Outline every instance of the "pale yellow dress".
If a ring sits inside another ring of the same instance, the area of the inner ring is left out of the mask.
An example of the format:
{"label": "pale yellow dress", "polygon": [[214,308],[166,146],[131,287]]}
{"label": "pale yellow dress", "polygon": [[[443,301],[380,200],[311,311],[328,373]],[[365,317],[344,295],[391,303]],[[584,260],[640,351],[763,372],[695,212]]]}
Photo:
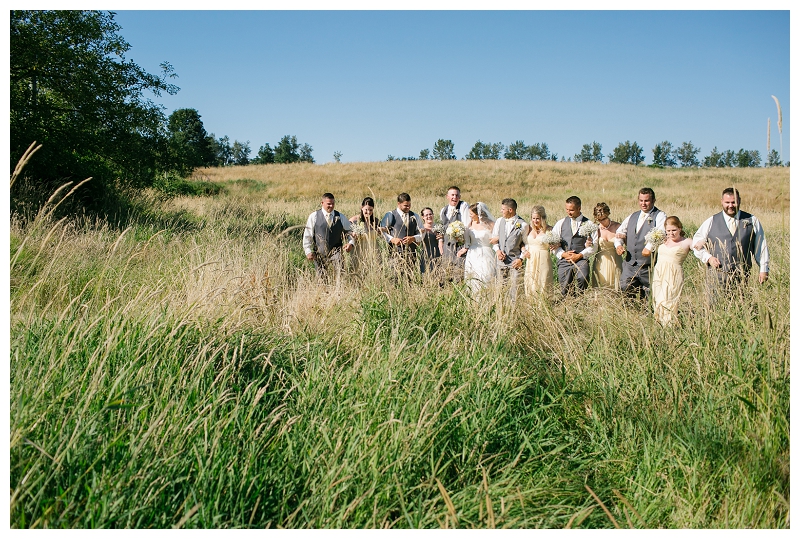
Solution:
{"label": "pale yellow dress", "polygon": [[526,295],[530,297],[537,293],[544,293],[545,297],[552,297],[554,284],[553,269],[551,258],[551,253],[548,245],[543,244],[540,237],[535,237],[530,233],[524,240],[527,250],[530,254],[530,258],[525,259],[524,288]]}
{"label": "pale yellow dress", "polygon": [[607,240],[601,236],[598,241],[598,249],[595,255],[594,259],[592,275],[592,286],[619,290],[620,286],[620,278],[622,259],[616,252],[613,240]]}
{"label": "pale yellow dress", "polygon": [[380,253],[378,244],[379,232],[375,230],[368,230],[366,234],[356,236],[354,242],[354,247],[350,255],[351,267],[353,272],[357,274],[362,275],[378,268],[380,260]]}
{"label": "pale yellow dress", "polygon": [[690,242],[682,242],[672,246],[661,245],[656,248],[657,255],[651,282],[651,289],[653,300],[655,318],[661,325],[665,326],[677,321],[677,309],[681,294],[684,281],[682,265],[686,259],[691,247]]}

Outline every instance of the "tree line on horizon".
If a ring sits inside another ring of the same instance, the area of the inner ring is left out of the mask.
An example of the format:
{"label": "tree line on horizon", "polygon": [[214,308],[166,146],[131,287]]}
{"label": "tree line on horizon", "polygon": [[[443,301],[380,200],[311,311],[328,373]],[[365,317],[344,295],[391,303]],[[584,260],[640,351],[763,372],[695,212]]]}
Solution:
{"label": "tree line on horizon", "polygon": [[[10,17],[10,150],[12,170],[34,141],[42,146],[22,171],[28,180],[17,182],[11,192],[12,202],[24,193],[37,192],[45,198],[66,181],[78,181],[93,177],[74,198],[90,203],[115,197],[124,190],[169,184],[172,178],[184,178],[197,167],[283,163],[315,163],[310,143],[300,143],[295,135],[284,135],[274,146],[265,142],[251,158],[250,140],[243,142],[207,132],[197,109],[181,108],[166,116],[163,107],[148,96],[174,95],[180,89],[171,81],[177,76],[169,62],[162,62],[160,74],[149,73],[124,56],[131,47],[122,37],[113,12],[88,11],[11,10]],[[674,149],[666,140],[653,148],[653,166],[759,167],[762,159],[758,151],[719,151],[715,148],[700,161],[699,150],[689,141]],[[544,142],[528,145],[522,139],[508,145],[477,141],[463,159],[560,160]],[[604,157],[600,143],[584,144],[580,152],[562,161],[589,162],[644,163],[643,149],[635,142],[625,141]],[[431,150],[423,148],[418,157],[387,158],[391,160],[456,159],[453,141],[439,138]],[[767,157],[765,166],[783,166],[775,149]],[[342,153],[336,150],[333,161],[339,163]]]}
{"label": "tree line on horizon", "polygon": [[[701,149],[688,140],[675,148],[670,141],[661,141],[652,150],[653,157],[651,167],[704,167],[711,168],[734,167],[760,167],[763,160],[759,151],[740,149],[737,153],[732,150],[719,151],[716,145],[706,157],[699,158]],[[508,146],[501,143],[488,143],[478,140],[462,160],[536,160],[559,161],[558,154],[550,152],[548,145],[544,142],[528,145],[522,140],[518,140]],[[644,150],[637,142],[626,141],[618,144],[609,155],[603,155],[601,144],[595,141],[583,145],[580,152],[571,157],[561,156],[560,162],[575,162],[579,163],[602,162],[607,158],[609,163],[643,165],[645,161]],[[445,160],[457,160],[453,141],[448,139],[438,139],[433,147],[433,153],[428,149],[421,150],[419,156],[399,157],[389,155],[386,161]],[[778,152],[772,148],[764,163],[764,167],[789,166],[789,162],[783,163]]]}

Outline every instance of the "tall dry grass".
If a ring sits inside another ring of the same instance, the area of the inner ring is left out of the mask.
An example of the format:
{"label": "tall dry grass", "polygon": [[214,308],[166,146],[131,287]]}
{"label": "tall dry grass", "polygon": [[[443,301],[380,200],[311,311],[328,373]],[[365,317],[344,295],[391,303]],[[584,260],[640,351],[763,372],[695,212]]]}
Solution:
{"label": "tall dry grass", "polygon": [[[467,200],[515,197],[523,206],[544,201],[555,209],[573,184],[584,201],[600,194],[621,216],[635,209],[635,193],[642,184],[655,187],[662,208],[696,225],[718,208],[721,189],[731,183],[731,171],[668,171],[599,165],[499,163],[486,166],[498,188],[478,182],[483,163],[426,163],[249,167],[224,171],[225,196],[149,201],[149,217],[120,224],[76,219],[57,221],[45,211],[33,222],[11,220],[10,509],[12,527],[294,527],[357,527],[784,528],[789,526],[789,304],[788,171],[735,171],[746,206],[764,221],[773,258],[768,286],[747,285],[746,294],[711,310],[703,303],[703,270],[690,257],[678,327],[660,328],[647,307],[598,290],[556,304],[524,296],[512,305],[501,292],[472,299],[464,287],[420,279],[396,282],[381,265],[329,285],[320,285],[302,251],[298,229],[332,184],[339,208],[354,214],[375,171],[407,177],[377,192],[380,210],[391,209],[395,191],[410,191],[415,208],[444,205],[441,189],[458,182]],[[711,187],[679,189],[676,179],[705,173]],[[533,176],[539,184],[527,199],[512,187]],[[351,186],[343,179],[361,174],[365,183]]]}
{"label": "tall dry grass", "polygon": [[[332,192],[337,198],[337,208],[349,215],[356,215],[362,197],[375,195],[378,214],[395,208],[397,193],[406,192],[412,196],[412,209],[418,210],[427,205],[437,210],[445,204],[444,197],[450,185],[459,185],[463,199],[471,202],[484,201],[497,216],[501,200],[507,197],[516,198],[521,216],[528,216],[533,205],[543,204],[551,216],[562,216],[565,198],[574,195],[581,197],[585,210],[590,210],[596,202],[606,201],[612,209],[612,218],[619,221],[638,208],[636,204],[638,189],[647,186],[655,190],[659,207],[671,215],[679,215],[683,222],[697,227],[706,217],[719,210],[722,190],[734,184],[742,194],[743,206],[770,226],[777,226],[789,210],[788,169],[775,173],[764,168],[720,169],[695,168],[655,169],[625,165],[511,161],[427,161],[305,165],[264,165],[202,169],[195,172],[195,177],[224,184],[231,197],[280,202],[289,212],[306,215],[317,206],[323,192]],[[188,204],[201,205],[205,202],[194,199]]]}

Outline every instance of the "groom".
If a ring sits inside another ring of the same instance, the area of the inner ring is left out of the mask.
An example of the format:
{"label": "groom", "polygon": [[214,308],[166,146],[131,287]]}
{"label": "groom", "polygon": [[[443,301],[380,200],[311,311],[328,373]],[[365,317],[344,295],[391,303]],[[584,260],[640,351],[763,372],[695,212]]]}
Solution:
{"label": "groom", "polygon": [[[440,220],[445,228],[452,222],[459,220],[464,224],[465,228],[469,227],[471,222],[469,206],[466,202],[462,201],[459,187],[455,186],[451,186],[448,190],[446,195],[447,205],[440,210]],[[454,282],[459,282],[463,280],[465,259],[464,257],[458,257],[456,253],[459,249],[459,245],[455,243],[445,234],[444,241],[444,248],[442,254],[444,261],[444,267],[448,278]]]}
{"label": "groom", "polygon": [[498,219],[495,224],[490,241],[496,254],[498,262],[498,271],[504,283],[510,282],[509,296],[512,301],[516,299],[520,270],[522,266],[521,251],[524,239],[529,232],[529,225],[516,214],[517,204],[513,198],[506,198],[501,201],[501,210],[503,217]]}

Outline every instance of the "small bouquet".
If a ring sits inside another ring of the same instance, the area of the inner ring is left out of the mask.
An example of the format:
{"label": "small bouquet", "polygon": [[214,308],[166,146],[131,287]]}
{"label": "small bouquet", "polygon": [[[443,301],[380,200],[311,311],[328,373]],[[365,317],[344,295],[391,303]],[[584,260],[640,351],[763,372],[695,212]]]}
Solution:
{"label": "small bouquet", "polygon": [[351,232],[353,236],[366,235],[366,228],[364,222],[360,221],[356,221],[358,222],[351,223]]}
{"label": "small bouquet", "polygon": [[547,245],[552,248],[560,245],[562,240],[559,234],[558,234],[553,230],[549,230],[540,236],[540,241],[542,244]]}
{"label": "small bouquet", "polygon": [[586,221],[578,228],[578,235],[584,237],[589,237],[593,234],[599,230],[599,228],[597,224],[591,221]]}
{"label": "small bouquet", "polygon": [[432,227],[433,233],[437,235],[441,234],[442,235],[446,234],[445,233],[445,226],[440,222],[436,222]]}
{"label": "small bouquet", "polygon": [[666,239],[665,231],[659,228],[652,228],[645,236],[646,243],[652,244],[654,248],[664,243]]}
{"label": "small bouquet", "polygon": [[465,226],[461,221],[457,220],[449,224],[445,232],[449,239],[453,243],[460,244],[464,243]]}

